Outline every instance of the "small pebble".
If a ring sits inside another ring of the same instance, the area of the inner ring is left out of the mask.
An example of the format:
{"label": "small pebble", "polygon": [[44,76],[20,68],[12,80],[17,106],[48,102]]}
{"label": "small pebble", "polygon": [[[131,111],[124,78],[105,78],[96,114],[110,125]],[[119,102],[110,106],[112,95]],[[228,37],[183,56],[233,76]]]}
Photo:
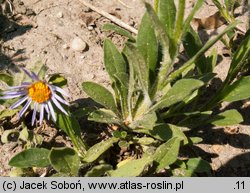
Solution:
{"label": "small pebble", "polygon": [[66,44],[65,44],[63,45],[62,46],[63,49],[68,49],[70,47]]}
{"label": "small pebble", "polygon": [[82,52],[83,51],[87,48],[87,46],[86,42],[84,42],[81,38],[77,37],[75,37],[72,41],[71,43],[71,47],[73,50]]}
{"label": "small pebble", "polygon": [[89,31],[90,29],[90,31],[94,29],[94,27],[90,25],[86,28],[88,28]]}
{"label": "small pebble", "polygon": [[63,17],[63,13],[62,12],[58,12],[56,16],[59,18],[62,18]]}

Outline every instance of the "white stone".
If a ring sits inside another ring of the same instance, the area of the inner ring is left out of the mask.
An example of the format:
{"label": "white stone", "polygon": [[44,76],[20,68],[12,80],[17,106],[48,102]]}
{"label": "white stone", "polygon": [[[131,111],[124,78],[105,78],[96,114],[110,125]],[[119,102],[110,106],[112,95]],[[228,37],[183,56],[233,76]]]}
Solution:
{"label": "white stone", "polygon": [[87,46],[86,42],[84,42],[81,38],[77,37],[76,37],[72,40],[71,44],[71,48],[76,51],[80,51],[81,52],[85,50]]}
{"label": "white stone", "polygon": [[56,16],[59,18],[62,18],[63,17],[63,13],[62,12],[58,12]]}
{"label": "white stone", "polygon": [[94,27],[90,25],[91,26],[86,27],[89,29],[87,30],[91,30],[90,31],[94,29]]}

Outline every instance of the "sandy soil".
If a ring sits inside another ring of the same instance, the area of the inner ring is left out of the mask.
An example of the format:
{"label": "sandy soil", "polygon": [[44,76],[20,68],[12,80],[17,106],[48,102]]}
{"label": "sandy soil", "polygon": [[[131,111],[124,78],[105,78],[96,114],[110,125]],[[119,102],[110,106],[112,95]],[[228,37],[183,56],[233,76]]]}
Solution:
{"label": "sandy soil", "polygon": [[[103,53],[102,46],[104,38],[110,38],[119,48],[123,45],[125,38],[110,32],[104,32],[102,29],[103,24],[111,22],[109,20],[81,4],[78,0],[18,0],[14,1],[15,11],[15,19],[9,22],[1,17],[1,23],[0,34],[4,41],[0,58],[0,70],[16,71],[15,66],[25,66],[30,69],[35,63],[40,61],[45,64],[49,69],[49,73],[62,73],[68,80],[68,91],[71,95],[69,101],[85,105],[84,99],[88,96],[81,90],[81,82],[90,80],[109,86],[109,80],[103,64]],[[232,127],[238,131],[233,133],[227,132],[228,128],[211,128],[201,131],[206,137],[205,141],[194,149],[198,155],[202,155],[211,163],[215,176],[250,176],[250,129],[247,122],[242,125]],[[137,0],[131,0],[125,1],[125,6],[121,1],[117,0],[101,1],[103,0],[88,0],[91,4],[119,18],[126,23],[138,29],[139,22],[144,12],[144,6]],[[10,145],[0,145],[0,176],[8,175],[9,168],[5,165],[10,158],[12,154],[20,150]],[[220,78],[224,79],[229,66],[230,58],[223,56],[223,44],[219,42],[216,46],[221,57],[220,62],[216,69]],[[216,9],[209,0],[204,5],[197,15],[198,18],[206,17],[215,13]],[[82,53],[71,48],[71,42],[75,37],[79,37],[87,43],[87,47]],[[205,41],[215,35],[226,26],[222,26],[217,29],[199,31]],[[247,14],[243,6],[238,9],[240,21],[246,21],[240,26],[246,29]],[[188,12],[195,1],[189,0],[186,7]],[[244,108],[244,118],[249,120],[249,114]]]}

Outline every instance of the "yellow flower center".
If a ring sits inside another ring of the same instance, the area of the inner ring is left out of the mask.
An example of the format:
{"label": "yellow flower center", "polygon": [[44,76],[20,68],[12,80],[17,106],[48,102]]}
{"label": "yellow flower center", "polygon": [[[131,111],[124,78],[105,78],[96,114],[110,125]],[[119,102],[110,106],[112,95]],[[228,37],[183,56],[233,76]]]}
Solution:
{"label": "yellow flower center", "polygon": [[51,97],[51,91],[47,84],[43,83],[45,82],[39,81],[31,85],[28,89],[28,94],[34,102],[35,101],[39,103],[42,103],[50,99]]}

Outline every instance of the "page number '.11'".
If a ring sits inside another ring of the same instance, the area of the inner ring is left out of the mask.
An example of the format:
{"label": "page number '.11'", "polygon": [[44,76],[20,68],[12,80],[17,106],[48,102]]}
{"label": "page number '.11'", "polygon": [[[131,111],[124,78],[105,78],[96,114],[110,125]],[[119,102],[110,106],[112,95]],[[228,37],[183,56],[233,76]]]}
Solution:
{"label": "page number '.11'", "polygon": [[245,186],[244,181],[237,181],[236,183],[236,187],[233,188],[239,190],[241,189],[242,190],[246,189],[245,188]]}

